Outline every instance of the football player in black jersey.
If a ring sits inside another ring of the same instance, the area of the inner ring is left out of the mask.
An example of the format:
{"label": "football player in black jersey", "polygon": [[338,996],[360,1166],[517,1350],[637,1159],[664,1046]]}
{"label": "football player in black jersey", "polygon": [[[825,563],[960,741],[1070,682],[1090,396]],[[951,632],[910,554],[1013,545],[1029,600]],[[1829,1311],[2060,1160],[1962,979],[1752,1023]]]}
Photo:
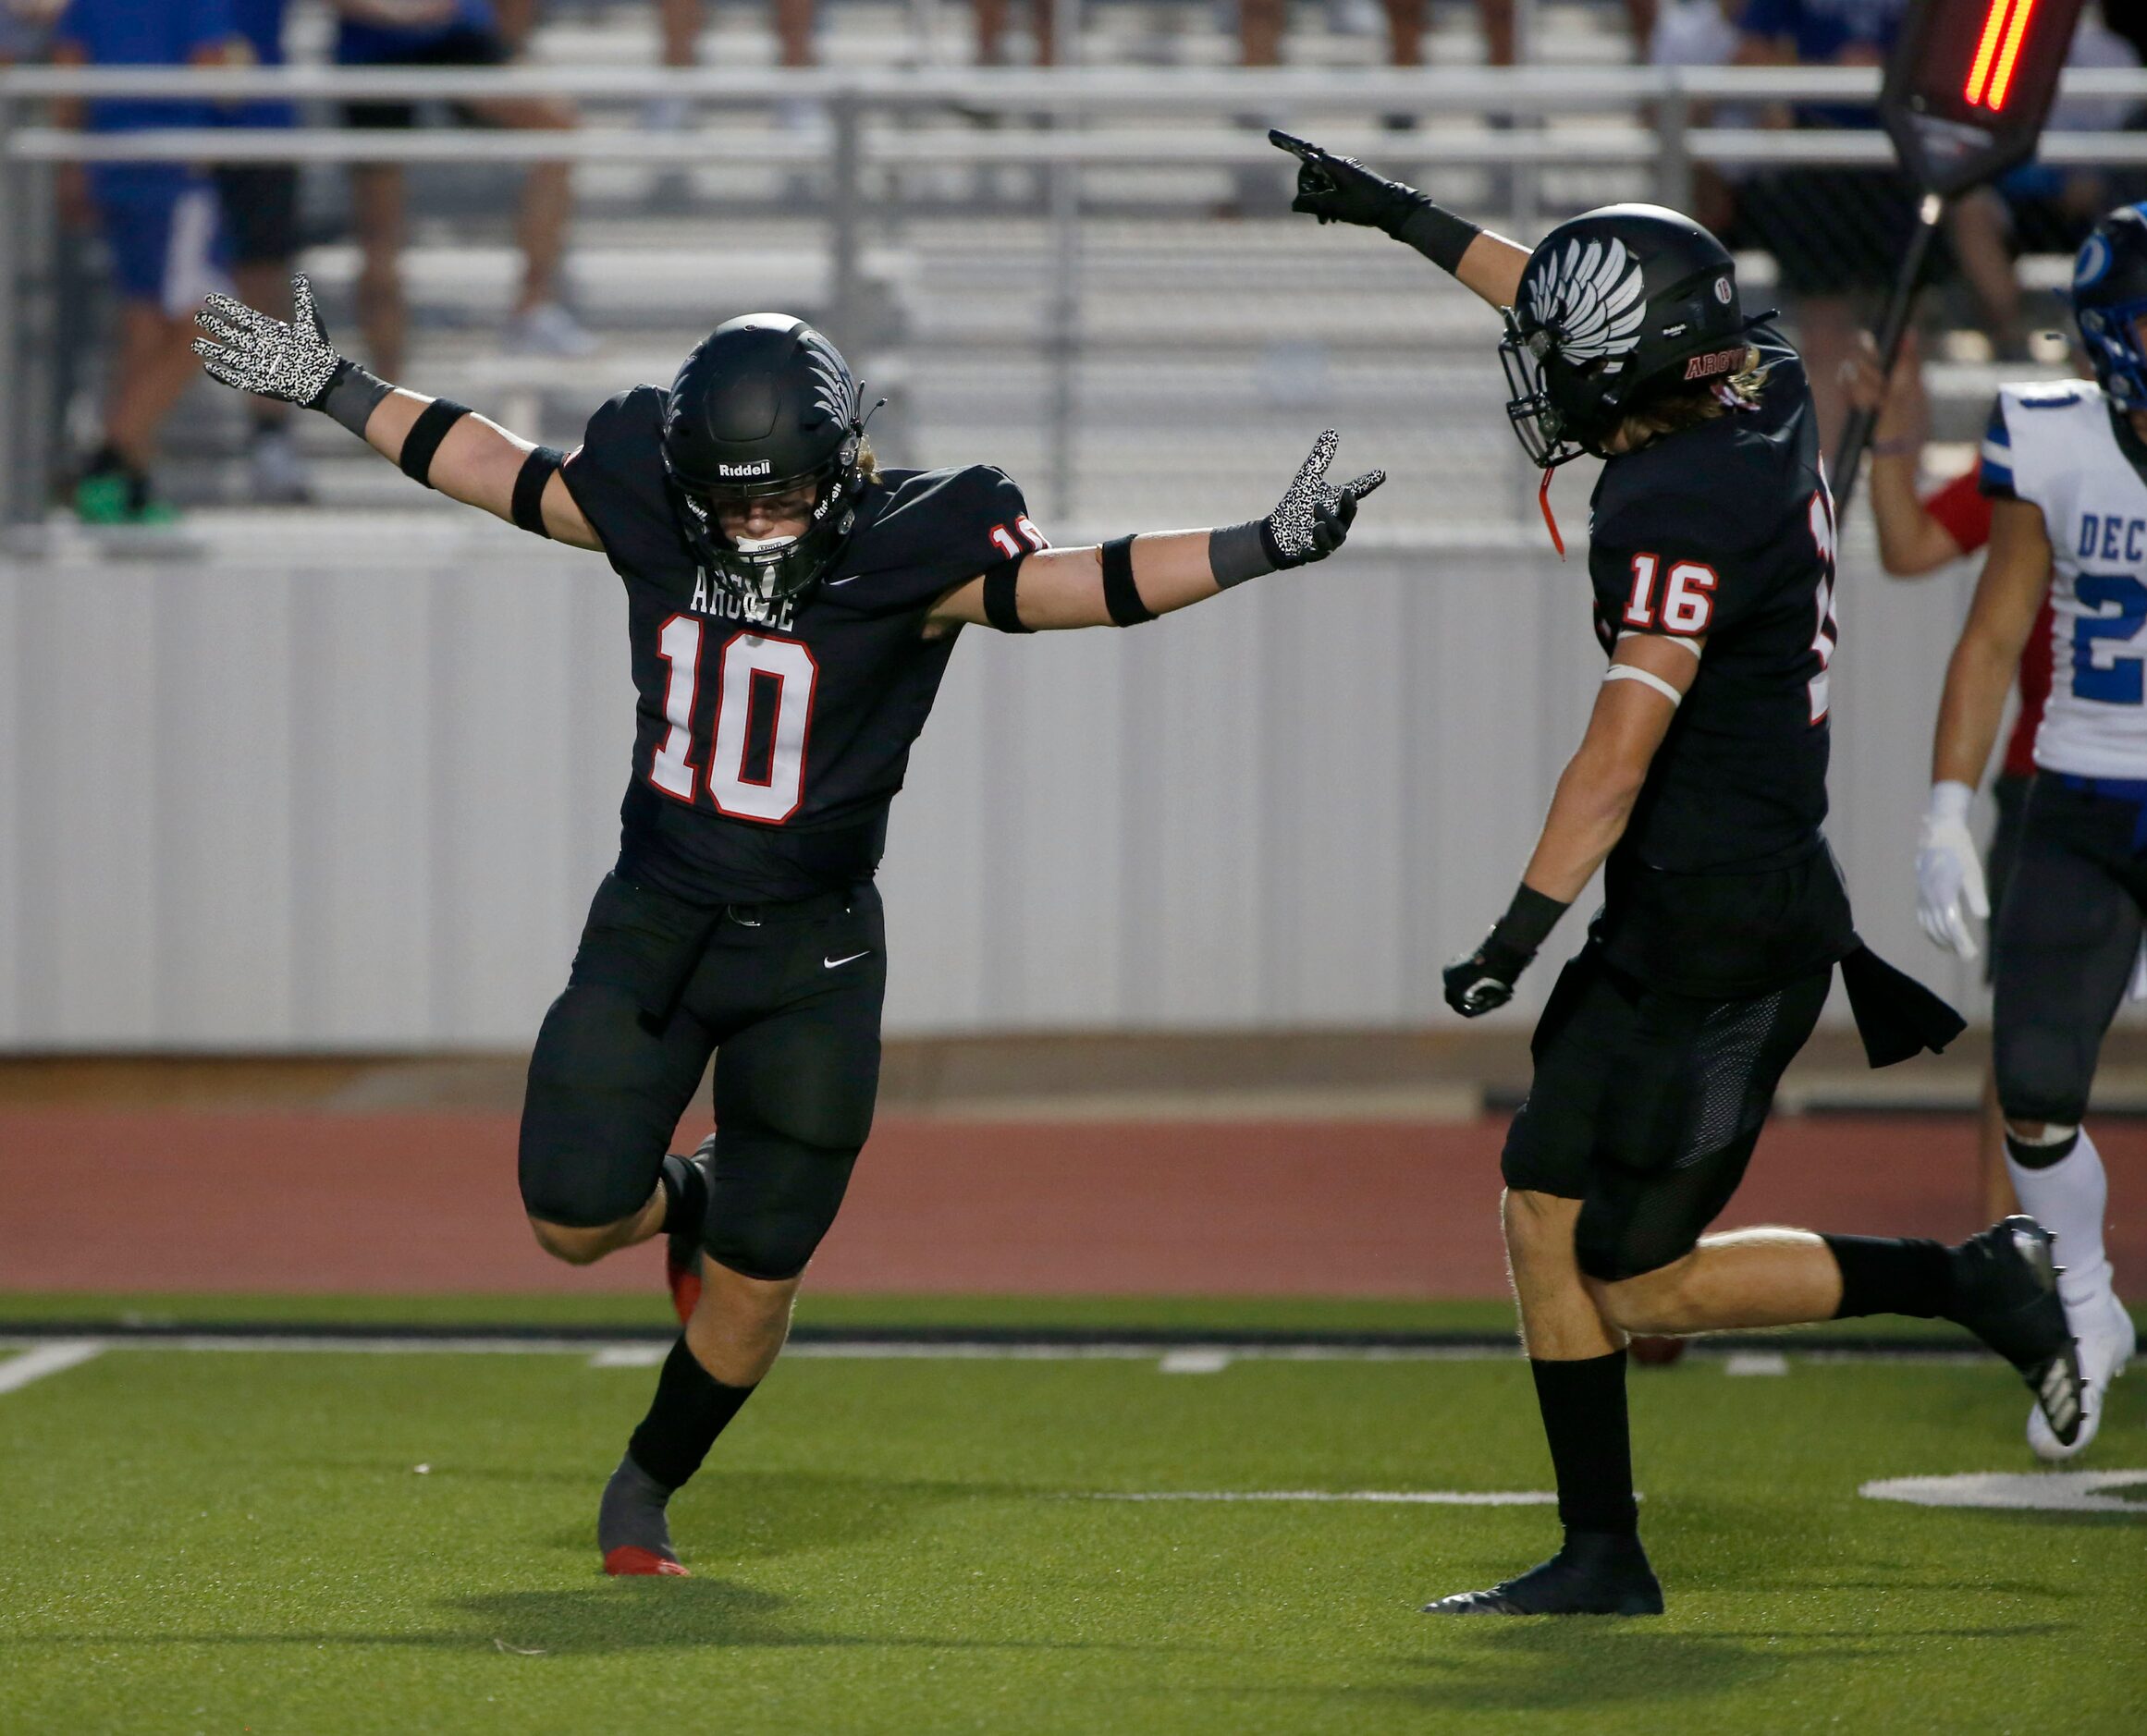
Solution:
{"label": "football player in black jersey", "polygon": [[[625,584],[640,726],[617,866],[597,891],[567,988],[547,1012],[533,1055],[520,1141],[521,1196],[539,1243],[577,1265],[666,1233],[682,1333],[599,1508],[598,1543],[610,1573],[681,1574],[665,1510],[780,1351],[801,1274],[836,1214],[875,1108],[886,959],[875,873],[892,798],[963,625],[1016,632],[1145,622],[1264,573],[1323,558],[1340,544],[1379,471],[1337,487],[1324,477],[1336,438],[1326,433],[1273,513],[1230,528],[1120,537],[1099,547],[1049,549],[1013,482],[991,467],[880,472],[866,444],[858,386],[834,345],[801,319],[759,313],[726,322],[689,356],[671,387],[636,386],[599,409],[573,454],[531,446],[460,405],[390,387],[329,348],[301,277],[288,324],[219,296],[201,314],[204,365],[224,384],[324,410],[419,481],[541,535],[605,554]],[[717,1133],[688,1159],[665,1149],[714,1052]]]}
{"label": "football player in black jersey", "polygon": [[1813,1030],[1839,962],[1874,1066],[1945,1045],[1962,1026],[1951,1009],[1859,945],[1840,874],[1823,838],[1835,529],[1801,361],[1773,327],[1742,312],[1729,253],[1699,225],[1657,206],[1614,205],[1558,225],[1532,252],[1462,221],[1420,194],[1283,134],[1275,138],[1302,159],[1295,210],[1380,228],[1416,247],[1503,313],[1512,425],[1544,476],[1583,452],[1604,458],[1590,526],[1594,626],[1610,663],[1582,743],[1565,769],[1513,904],[1478,947],[1445,972],[1448,1004],[1466,1018],[1500,1007],[1567,906],[1602,868],[1606,896],[1585,948],[1559,977],[1535,1031],[1533,1084],[1503,1149],[1505,1238],[1566,1534],[1555,1557],[1515,1579],[1429,1606],[1452,1614],[1658,1613],[1662,1595],[1637,1534],[1625,1385],[1626,1337],[1775,1326],[1886,1312],[1956,1319],[2017,1364],[2061,1436],[2080,1425],[2080,1372],[2055,1288],[2049,1236],[2030,1218],[2013,1217],[1957,1247],[1774,1229],[1702,1236],[1740,1183],[1783,1070]]}

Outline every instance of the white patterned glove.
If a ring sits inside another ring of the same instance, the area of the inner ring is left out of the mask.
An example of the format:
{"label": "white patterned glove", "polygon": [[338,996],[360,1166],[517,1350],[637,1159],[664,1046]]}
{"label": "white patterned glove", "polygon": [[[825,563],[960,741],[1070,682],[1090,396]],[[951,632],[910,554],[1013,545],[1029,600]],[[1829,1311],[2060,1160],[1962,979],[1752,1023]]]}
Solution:
{"label": "white patterned glove", "polygon": [[1262,522],[1263,544],[1276,569],[1323,559],[1344,541],[1359,500],[1384,483],[1385,471],[1374,469],[1338,487],[1326,482],[1326,472],[1338,446],[1338,434],[1332,429],[1323,432],[1278,506]]}
{"label": "white patterned glove", "polygon": [[212,377],[234,388],[312,409],[323,408],[339,371],[350,365],[331,348],[316,311],[309,281],[302,274],[292,278],[294,311],[291,322],[282,322],[222,293],[209,295],[195,320],[204,336],[193,339],[192,348]]}
{"label": "white patterned glove", "polygon": [[1990,912],[1982,869],[1966,817],[1974,793],[1968,784],[1948,780],[1932,785],[1916,858],[1920,923],[1932,942],[1967,960],[1978,957],[1979,946],[1966,918],[1988,919]]}
{"label": "white patterned glove", "polygon": [[1323,559],[1344,542],[1360,499],[1382,485],[1386,472],[1375,469],[1337,488],[1325,478],[1338,444],[1337,433],[1324,430],[1275,510],[1263,519],[1210,532],[1209,556],[1211,569],[1219,585],[1225,588],[1263,574]]}

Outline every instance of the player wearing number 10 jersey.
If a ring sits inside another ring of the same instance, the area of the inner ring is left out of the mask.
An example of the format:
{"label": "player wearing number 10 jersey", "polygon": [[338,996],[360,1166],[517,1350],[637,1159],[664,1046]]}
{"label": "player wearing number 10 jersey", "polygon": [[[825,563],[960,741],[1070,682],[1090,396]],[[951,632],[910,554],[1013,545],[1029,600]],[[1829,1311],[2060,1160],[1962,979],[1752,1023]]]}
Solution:
{"label": "player wearing number 10 jersey", "polygon": [[[885,960],[875,873],[890,803],[963,625],[1013,631],[1145,622],[1264,573],[1322,558],[1339,545],[1377,471],[1338,487],[1324,479],[1336,437],[1326,433],[1273,513],[1227,529],[1121,537],[1099,547],[1049,550],[1011,480],[990,468],[878,472],[866,442],[858,386],[835,346],[804,321],[770,313],[730,320],[693,352],[669,390],[641,385],[601,408],[572,455],[529,446],[458,405],[391,388],[330,349],[301,278],[289,324],[215,297],[196,348],[224,383],[325,410],[419,480],[542,535],[604,553],[625,583],[640,727],[617,867],[597,891],[567,988],[547,1013],[532,1058],[521,1141],[521,1197],[540,1244],[576,1265],[666,1233],[683,1330],[599,1507],[597,1537],[608,1572],[681,1575],[665,1510],[780,1351],[800,1276],[836,1213],[874,1113]],[[713,1054],[718,1133],[689,1159],[665,1149]]]}
{"label": "player wearing number 10 jersey", "polygon": [[1382,228],[1422,251],[1504,313],[1512,425],[1544,475],[1584,452],[1604,459],[1590,527],[1594,627],[1609,660],[1583,741],[1564,772],[1516,896],[1487,937],[1444,973],[1448,1004],[1466,1018],[1499,1008],[1571,901],[1603,870],[1605,899],[1584,948],[1558,978],[1535,1030],[1531,1087],[1503,1148],[1505,1239],[1565,1534],[1554,1557],[1500,1584],[1436,1600],[1440,1615],[1658,1614],[1662,1596],[1638,1534],[1625,1380],[1626,1339],[1893,1312],[1959,1320],[2015,1363],[2066,1434],[2079,1422],[2079,1381],[2043,1229],[2018,1217],[1959,1246],[1773,1229],[1704,1234],[1741,1184],[1783,1070],[1813,1029],[1839,963],[1874,1065],[1942,1045],[1962,1028],[1957,1014],[1857,944],[1845,889],[1825,842],[1829,663],[1834,652],[1834,520],[1802,361],[1770,326],[1741,311],[1730,254],[1690,219],[1654,206],[1609,206],[1561,224],[1531,252],[1476,228],[1412,190],[1283,135],[1302,162],[1296,210]]}
{"label": "player wearing number 10 jersey", "polygon": [[1967,914],[1990,914],[1965,817],[2000,721],[2006,685],[1997,659],[2017,659],[2032,631],[2048,632],[2052,687],[2033,744],[2035,774],[1993,944],[1994,1075],[2006,1128],[2006,1165],[2018,1198],[2057,1235],[2066,1265],[2059,1282],[2086,1375],[2085,1422],[2070,1440],[2055,1435],[2037,1412],[2027,1419],[2030,1448],[2049,1461],[2071,1457],[2095,1436],[2106,1389],[2136,1350],[2135,1324],[2116,1296],[2103,1239],[2107,1193],[2104,1165],[2083,1123],[2102,1041],[2131,978],[2147,917],[2147,206],[2114,211],[2092,231],[2075,263],[2073,306],[2095,380],[2006,387],[1999,395],[1981,454],[1982,490],[1992,500],[1991,550],[1947,676],[1933,753],[1933,780],[1917,865],[1922,920],[1935,942],[1972,957]]}

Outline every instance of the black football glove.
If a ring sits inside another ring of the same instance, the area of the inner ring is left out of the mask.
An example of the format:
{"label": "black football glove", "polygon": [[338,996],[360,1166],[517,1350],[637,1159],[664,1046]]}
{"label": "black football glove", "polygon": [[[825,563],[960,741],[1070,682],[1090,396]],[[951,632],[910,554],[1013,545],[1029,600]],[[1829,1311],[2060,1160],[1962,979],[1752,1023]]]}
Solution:
{"label": "black football glove", "polygon": [[1443,970],[1444,998],[1451,1009],[1464,1018],[1476,1018],[1505,1005],[1512,997],[1516,981],[1535,955],[1499,938],[1495,928],[1474,952],[1452,962]]}
{"label": "black football glove", "polygon": [[1324,559],[1344,542],[1359,502],[1386,481],[1384,470],[1374,469],[1338,487],[1325,479],[1338,445],[1337,431],[1326,430],[1320,435],[1280,503],[1259,525],[1262,544],[1274,569],[1283,569]]}
{"label": "black football glove", "polygon": [[1322,224],[1341,222],[1376,228],[1394,236],[1405,221],[1429,202],[1411,186],[1381,177],[1355,159],[1336,155],[1281,129],[1270,129],[1270,141],[1300,159],[1296,194],[1290,210],[1313,215]]}

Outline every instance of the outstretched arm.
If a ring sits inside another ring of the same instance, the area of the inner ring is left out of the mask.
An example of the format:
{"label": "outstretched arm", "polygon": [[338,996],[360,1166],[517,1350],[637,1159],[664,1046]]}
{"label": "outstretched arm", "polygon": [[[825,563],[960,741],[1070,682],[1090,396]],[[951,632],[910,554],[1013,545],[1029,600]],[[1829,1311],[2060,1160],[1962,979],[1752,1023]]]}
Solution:
{"label": "outstretched arm", "polygon": [[1443,974],[1447,1004],[1465,1017],[1477,1017],[1510,1000],[1515,984],[1556,923],[1620,840],[1678,705],[1698,674],[1705,640],[1650,634],[1627,634],[1617,646],[1582,741],[1560,777],[1540,837],[1512,903],[1476,950],[1447,967]]}
{"label": "outstretched arm", "polygon": [[1340,222],[1377,228],[1417,249],[1497,311],[1514,306],[1530,251],[1448,212],[1407,184],[1384,179],[1353,158],[1336,155],[1286,132],[1270,128],[1270,141],[1299,159],[1297,190],[1292,211],[1314,215],[1320,223]]}
{"label": "outstretched arm", "polygon": [[1015,631],[1136,624],[1187,606],[1256,576],[1326,558],[1346,537],[1359,500],[1384,483],[1384,471],[1375,470],[1337,487],[1325,480],[1339,438],[1332,430],[1323,433],[1281,502],[1266,518],[1226,528],[1139,534],[1097,547],[1052,549],[1020,556],[947,593],[927,617],[927,631],[963,624],[990,625]]}
{"label": "outstretched arm", "polygon": [[392,386],[333,350],[315,310],[309,281],[301,275],[293,279],[293,320],[283,323],[221,294],[210,296],[196,320],[203,334],[192,345],[209,374],[228,386],[320,410],[359,435],[413,479],[525,529],[579,547],[598,550],[603,545],[559,476],[561,455],[522,440],[462,406]]}

